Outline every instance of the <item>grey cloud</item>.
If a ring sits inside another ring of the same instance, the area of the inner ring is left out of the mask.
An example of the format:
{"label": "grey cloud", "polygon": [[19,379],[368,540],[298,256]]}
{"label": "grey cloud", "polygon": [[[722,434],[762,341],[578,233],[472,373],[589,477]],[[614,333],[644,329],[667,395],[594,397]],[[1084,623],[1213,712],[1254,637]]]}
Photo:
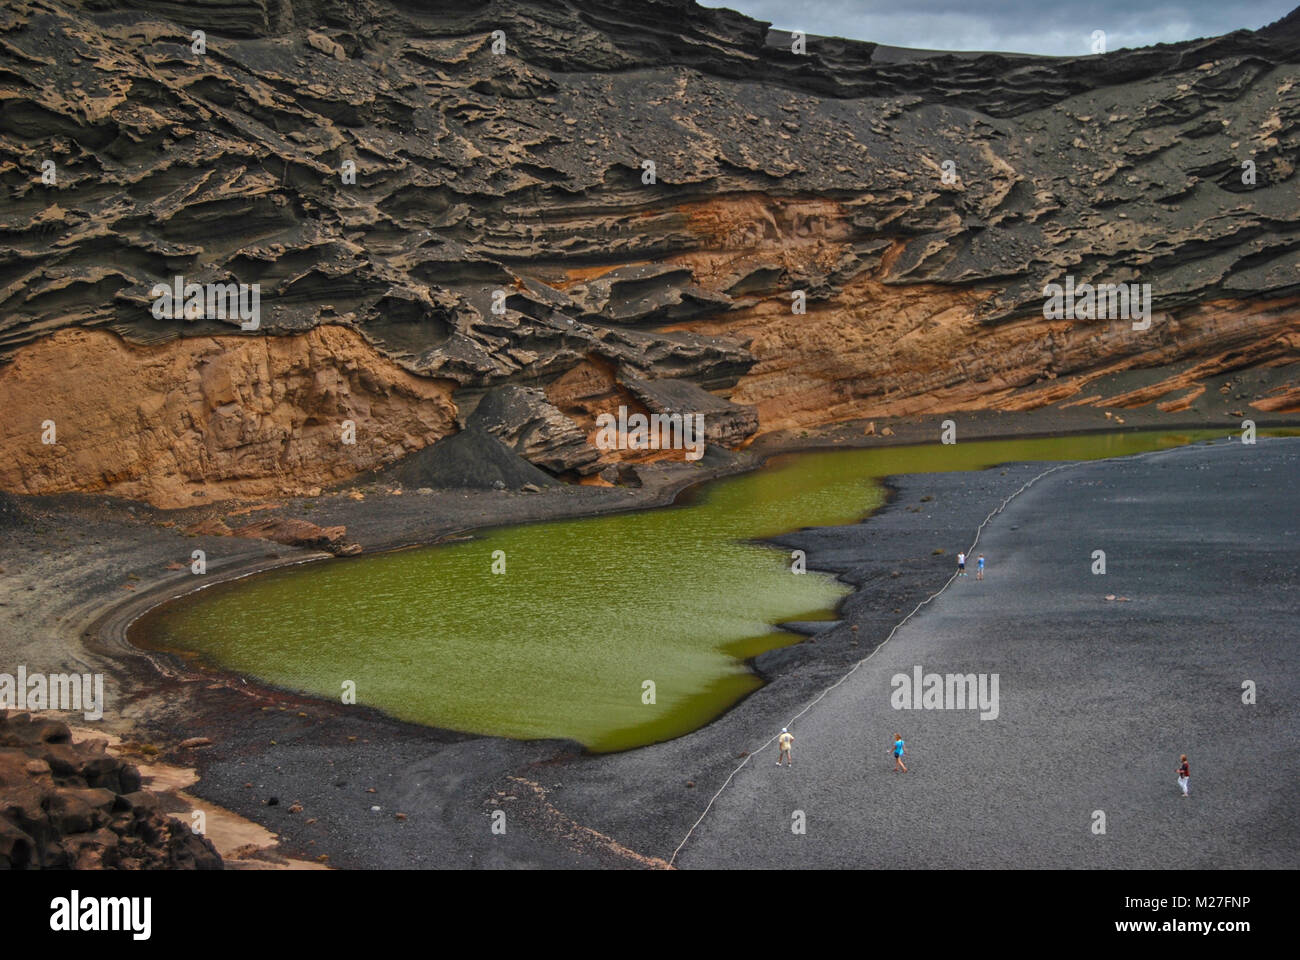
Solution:
{"label": "grey cloud", "polygon": [[728,7],[783,29],[800,29],[809,34],[839,36],[891,45],[926,49],[1003,51],[1055,55],[1091,54],[1093,31],[1104,30],[1109,50],[1220,35],[1236,29],[1255,29],[1285,16],[1295,6],[1295,0],[1248,0],[1231,4],[1216,0],[1192,0],[1182,3],[1140,4],[1125,0],[1044,4],[1041,0],[1008,0],[996,3],[975,3],[958,0],[908,0],[904,3],[869,0],[819,0],[815,3],[793,4],[787,0],[708,0],[703,6]]}

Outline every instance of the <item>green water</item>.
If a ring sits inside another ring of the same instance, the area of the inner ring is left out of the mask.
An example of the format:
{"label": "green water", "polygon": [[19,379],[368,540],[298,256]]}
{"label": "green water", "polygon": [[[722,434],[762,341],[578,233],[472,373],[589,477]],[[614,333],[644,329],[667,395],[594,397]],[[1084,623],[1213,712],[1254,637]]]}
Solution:
{"label": "green water", "polygon": [[[1094,459],[1157,449],[1224,435],[1222,431],[1134,433],[834,451],[780,456],[756,472],[707,484],[672,508],[487,530],[471,541],[286,568],[210,588],[155,609],[132,626],[132,641],[157,649],[196,654],[206,661],[285,688],[330,698],[340,697],[345,681],[355,682],[356,700],[404,720],[470,732],[521,738],[570,737],[596,751],[619,750],[679,736],[708,722],[760,685],[743,660],[800,638],[772,626],[786,620],[826,619],[848,588],[821,574],[792,575],[788,552],[743,542],[808,526],[853,523],[884,503],[880,478],[893,474],[977,469],[1008,461]],[[492,573],[494,551],[505,551],[505,574]],[[643,703],[643,681],[654,681],[654,704]]]}

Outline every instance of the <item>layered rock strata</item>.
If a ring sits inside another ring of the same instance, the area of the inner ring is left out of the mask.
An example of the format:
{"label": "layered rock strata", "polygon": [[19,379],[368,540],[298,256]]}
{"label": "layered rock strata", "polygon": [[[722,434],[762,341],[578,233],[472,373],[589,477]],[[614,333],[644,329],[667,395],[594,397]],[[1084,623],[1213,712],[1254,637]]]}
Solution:
{"label": "layered rock strata", "polygon": [[[1079,404],[1157,404],[1175,413],[1216,373],[1281,367],[1270,395],[1248,398],[1260,412],[1296,412],[1300,279],[1300,11],[1259,31],[1075,58],[903,50],[812,36],[803,55],[769,25],[683,0],[488,0],[470,5],[403,0],[33,1],[0,10],[0,337],[0,488],[28,493],[95,489],[177,506],[197,493],[214,498],[300,492],[394,462],[448,435],[491,390],[518,386],[539,415],[497,428],[506,445],[550,471],[578,477],[598,463],[575,442],[599,414],[637,400],[622,382],[680,382],[757,414],[756,423],[732,407],[718,443],[743,443],[747,432],[924,412]],[[1045,285],[1150,284],[1150,324],[1136,329],[1127,317],[1044,319]],[[186,320],[155,316],[155,290],[181,283],[259,285],[257,328],[204,306]],[[1095,383],[1129,371],[1144,382],[1109,395]],[[345,418],[358,426],[356,445],[334,442]],[[57,443],[40,443],[45,420],[65,423]]]}

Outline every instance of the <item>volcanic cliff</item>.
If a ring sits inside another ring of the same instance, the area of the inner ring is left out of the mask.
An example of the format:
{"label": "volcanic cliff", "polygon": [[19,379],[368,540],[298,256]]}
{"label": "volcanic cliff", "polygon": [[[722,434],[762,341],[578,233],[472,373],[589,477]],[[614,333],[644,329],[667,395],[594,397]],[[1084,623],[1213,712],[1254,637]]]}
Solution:
{"label": "volcanic cliff", "polygon": [[[736,447],[760,432],[863,417],[1079,403],[1187,408],[1216,373],[1269,367],[1283,374],[1257,411],[1300,411],[1294,364],[1300,359],[1300,11],[1258,32],[1074,58],[917,51],[774,31],[767,24],[684,0],[37,0],[0,9],[0,409],[0,488],[18,492],[107,491],[174,507],[200,487],[215,497],[301,492],[397,461],[468,425],[483,428],[539,467],[570,479],[602,471],[616,454],[592,449],[596,416],[623,405],[640,412],[705,413],[710,441]],[[1127,319],[1044,319],[1043,287],[1071,282],[1150,284],[1154,312],[1144,330]],[[262,310],[257,328],[204,312],[184,320],[155,316],[155,285],[182,282],[259,285]],[[1125,371],[1146,371],[1123,391],[1099,389]]]}

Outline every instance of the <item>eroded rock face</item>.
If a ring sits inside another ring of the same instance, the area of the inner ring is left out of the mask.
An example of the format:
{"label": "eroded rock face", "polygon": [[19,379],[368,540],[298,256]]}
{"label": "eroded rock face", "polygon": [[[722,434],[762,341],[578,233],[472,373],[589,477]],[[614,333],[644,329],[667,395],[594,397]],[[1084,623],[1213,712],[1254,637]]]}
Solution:
{"label": "eroded rock face", "polygon": [[757,408],[736,404],[708,393],[689,381],[666,379],[647,381],[625,374],[619,380],[637,400],[651,413],[685,417],[702,417],[703,437],[707,442],[732,447],[742,444],[754,435],[759,426]]}
{"label": "eroded rock face", "polygon": [[11,711],[0,711],[0,869],[222,869],[222,860],[209,840],[161,812],[157,795],[141,788],[141,777],[135,767],[105,752],[106,740],[74,742],[66,724]]}
{"label": "eroded rock face", "polygon": [[[452,384],[413,375],[376,353],[355,331],[333,326],[280,337],[194,337],[157,347],[134,346],[105,331],[66,329],[23,350],[0,373],[5,415],[0,420],[0,488],[29,493],[99,491],[148,500],[163,507],[188,506],[224,497],[304,493],[398,458],[455,430]],[[46,444],[46,421],[53,421],[53,443]],[[348,420],[355,443],[344,442]]]}
{"label": "eroded rock face", "polygon": [[497,437],[526,460],[555,474],[571,472],[582,475],[598,471],[599,451],[588,444],[586,434],[575,422],[550,403],[542,389],[505,385],[494,389],[482,397],[467,423],[478,426]]}
{"label": "eroded rock face", "polygon": [[[0,179],[8,195],[0,219],[0,396],[26,419],[0,426],[0,487],[28,492],[103,490],[179,505],[202,483],[216,496],[291,492],[399,459],[449,431],[452,387],[478,395],[507,383],[536,388],[582,431],[630,397],[611,372],[626,369],[639,381],[682,381],[758,412],[758,430],[919,412],[1071,402],[1157,402],[1174,411],[1206,372],[1296,363],[1300,284],[1300,11],[1261,31],[1083,58],[931,53],[811,36],[803,57],[766,24],[682,0],[486,0],[480,3],[108,0],[51,2],[0,11]],[[1044,320],[1043,287],[1065,281],[1151,284],[1151,327],[1135,331],[1127,320]],[[154,284],[188,281],[260,285],[260,328],[236,339],[236,318],[155,319]],[[565,431],[522,446],[541,466],[580,470],[582,458]],[[50,364],[125,388],[81,407],[81,376],[13,378],[22,364]],[[1139,391],[1102,398],[1088,384],[1110,373],[1159,369]],[[281,343],[339,343],[350,345],[306,366],[275,362]],[[61,454],[29,446],[45,418],[77,422]],[[325,441],[342,412],[358,414],[357,449]],[[1257,409],[1297,409],[1287,384]],[[90,326],[115,331],[127,344],[88,339]],[[106,375],[99,353],[132,358]],[[192,31],[205,31],[206,52],[194,52]]]}

